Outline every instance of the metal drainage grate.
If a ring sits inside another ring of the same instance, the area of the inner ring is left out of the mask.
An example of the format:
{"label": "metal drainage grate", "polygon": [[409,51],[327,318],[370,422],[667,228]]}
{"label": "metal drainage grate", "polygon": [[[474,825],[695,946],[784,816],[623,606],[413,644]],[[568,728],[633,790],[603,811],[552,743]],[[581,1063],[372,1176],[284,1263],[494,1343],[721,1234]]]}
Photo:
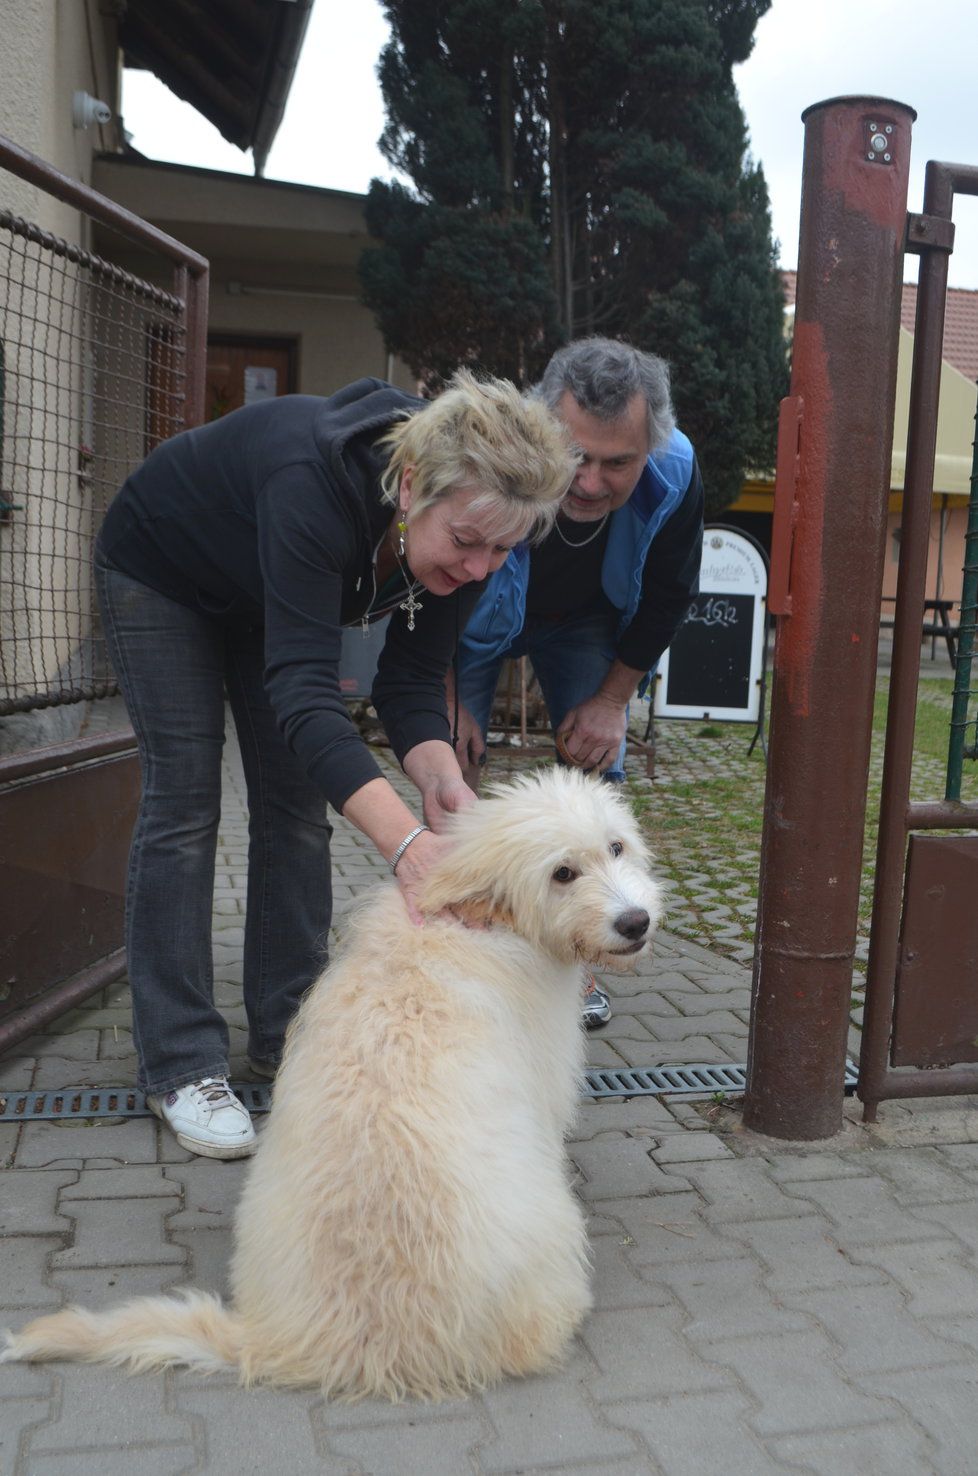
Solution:
{"label": "metal drainage grate", "polygon": [[[596,1098],[647,1095],[658,1096],[723,1093],[728,1096],[743,1095],[746,1089],[747,1071],[746,1064],[698,1064],[668,1065],[646,1068],[590,1070],[585,1073],[585,1094]],[[847,1095],[854,1092],[858,1079],[857,1066],[847,1059],[843,1086]]]}
{"label": "metal drainage grate", "polygon": [[[586,1071],[582,1095],[593,1098],[723,1094],[730,1096],[742,1095],[746,1088],[747,1066],[726,1064],[682,1064],[644,1068],[594,1069]],[[68,1089],[47,1092],[23,1091],[0,1092],[0,1123],[45,1120],[72,1120],[143,1117],[151,1115],[142,1092],[129,1088]],[[270,1110],[272,1091],[271,1084],[234,1083],[231,1088],[252,1114],[263,1114]],[[845,1093],[851,1096],[858,1081],[856,1064],[847,1060],[845,1074]]]}
{"label": "metal drainage grate", "polygon": [[[142,1092],[131,1088],[67,1089],[46,1092],[28,1091],[0,1091],[0,1124],[30,1120],[68,1120],[145,1117],[152,1115]],[[271,1085],[246,1083],[232,1085],[232,1089],[251,1113],[268,1112],[271,1102]]]}

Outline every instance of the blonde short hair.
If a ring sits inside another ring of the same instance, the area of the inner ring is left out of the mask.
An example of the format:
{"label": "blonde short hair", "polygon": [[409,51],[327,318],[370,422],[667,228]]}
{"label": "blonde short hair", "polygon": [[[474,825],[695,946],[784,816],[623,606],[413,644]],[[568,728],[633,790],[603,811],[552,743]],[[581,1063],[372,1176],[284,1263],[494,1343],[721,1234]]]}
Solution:
{"label": "blonde short hair", "polygon": [[510,381],[489,378],[480,380],[460,369],[434,402],[395,424],[379,443],[390,448],[390,458],[381,482],[384,497],[396,507],[404,470],[412,467],[412,517],[458,490],[476,488],[480,494],[471,502],[471,512],[488,516],[487,536],[511,536],[536,542],[551,530],[559,502],[572,481],[578,461],[566,430],[541,400],[523,396]]}

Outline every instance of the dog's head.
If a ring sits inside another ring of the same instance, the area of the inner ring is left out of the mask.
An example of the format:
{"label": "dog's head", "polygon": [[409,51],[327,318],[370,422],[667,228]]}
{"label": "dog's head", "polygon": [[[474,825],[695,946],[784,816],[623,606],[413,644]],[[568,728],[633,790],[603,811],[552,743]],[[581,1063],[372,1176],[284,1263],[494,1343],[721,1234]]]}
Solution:
{"label": "dog's head", "polygon": [[649,854],[630,809],[616,789],[574,771],[552,767],[491,788],[489,796],[454,819],[455,848],[426,878],[421,902],[426,913],[448,908],[464,919],[485,925],[502,923],[560,962],[579,961],[606,969],[627,969],[647,948],[661,916],[661,889],[648,870]]}

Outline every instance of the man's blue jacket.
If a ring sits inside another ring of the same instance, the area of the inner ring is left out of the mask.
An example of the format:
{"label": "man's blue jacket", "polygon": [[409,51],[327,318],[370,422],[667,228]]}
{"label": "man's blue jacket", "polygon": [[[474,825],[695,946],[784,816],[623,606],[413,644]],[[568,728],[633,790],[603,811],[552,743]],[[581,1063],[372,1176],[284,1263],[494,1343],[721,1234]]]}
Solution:
{"label": "man's blue jacket", "polygon": [[[602,587],[607,598],[620,613],[616,635],[620,638],[636,614],[642,594],[643,571],[652,541],[682,501],[693,475],[694,453],[689,438],[675,428],[666,446],[648,457],[645,469],[628,501],[612,514],[608,540],[602,566]],[[512,552],[499,570],[490,578],[461,639],[461,660],[467,652],[481,660],[504,653],[523,629],[531,549],[522,543]],[[640,695],[644,694],[652,673],[647,673],[639,688]]]}

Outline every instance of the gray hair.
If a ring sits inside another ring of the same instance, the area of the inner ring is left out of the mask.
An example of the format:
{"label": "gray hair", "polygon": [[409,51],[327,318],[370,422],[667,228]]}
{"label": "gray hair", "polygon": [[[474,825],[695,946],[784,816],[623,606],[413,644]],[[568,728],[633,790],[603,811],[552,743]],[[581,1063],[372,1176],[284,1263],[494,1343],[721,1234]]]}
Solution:
{"label": "gray hair", "polygon": [[616,340],[593,336],[573,341],[556,351],[544,372],[536,391],[552,411],[556,409],[563,395],[569,392],[581,409],[602,421],[612,422],[622,418],[635,394],[641,394],[646,402],[650,453],[660,449],[668,442],[676,422],[670,394],[669,366],[663,359]]}

